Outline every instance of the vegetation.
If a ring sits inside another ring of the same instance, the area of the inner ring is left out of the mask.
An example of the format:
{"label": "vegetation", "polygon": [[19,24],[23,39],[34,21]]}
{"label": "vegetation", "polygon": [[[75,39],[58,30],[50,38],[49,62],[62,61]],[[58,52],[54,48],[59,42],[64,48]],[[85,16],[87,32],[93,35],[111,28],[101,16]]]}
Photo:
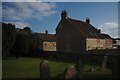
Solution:
{"label": "vegetation", "polygon": [[[33,56],[31,57],[38,55],[37,53],[41,54],[40,53],[41,50],[39,48],[40,46],[38,45],[42,44],[42,40],[40,39],[39,35],[32,33],[32,30],[28,27],[22,28],[24,29],[15,28],[15,25],[8,23],[10,24],[4,23],[2,23],[2,53],[3,51],[2,56],[4,57],[3,60],[2,70],[3,72],[2,74],[3,78],[39,78],[40,76],[39,66],[42,59],[38,58],[29,58],[21,57],[19,56],[24,56],[28,57],[29,56]],[[98,77],[111,77],[111,69],[107,69],[103,71],[100,71],[100,66],[96,65],[86,64],[84,66],[84,77]],[[48,59],[49,63],[52,77],[54,77],[58,75],[59,74],[63,73],[65,69],[66,68],[70,65],[74,65],[74,67],[76,63],[74,62],[63,61],[49,60]],[[92,68],[95,67],[95,72],[90,72],[90,68]],[[16,56],[16,58],[14,57],[6,57],[9,56]],[[51,56],[47,54],[49,57]],[[47,57],[43,55],[45,54],[42,55],[45,57]],[[95,62],[97,62],[96,60]]]}
{"label": "vegetation", "polygon": [[30,54],[35,52],[38,48],[39,44],[40,44],[41,40],[38,36],[35,35],[37,34],[33,34],[31,29],[28,27],[22,28],[24,29],[15,28],[15,25],[8,23],[9,24],[5,23],[2,23],[2,47],[3,45],[2,52],[3,52],[2,56],[4,57],[13,55],[17,57],[15,58],[19,58],[21,56],[30,56]]}
{"label": "vegetation", "polygon": [[[21,56],[19,55],[27,54],[29,50],[30,42],[30,37],[29,36],[22,33],[17,33],[15,44],[13,46],[12,51],[11,49],[12,53],[13,53],[17,56],[15,57]],[[16,53],[17,53],[17,54],[16,55]]]}
{"label": "vegetation", "polygon": [[7,56],[10,52],[10,50],[13,46],[13,45],[15,42],[15,36],[16,38],[15,30],[15,26],[9,23],[9,24],[2,23],[2,46],[3,44],[2,49],[3,54],[2,55],[3,57]]}
{"label": "vegetation", "polygon": [[40,37],[38,36],[40,35],[35,34],[34,35],[33,34],[31,38],[30,42],[31,40],[30,44],[29,53],[33,56],[35,56],[38,52],[40,55],[40,45],[42,45],[42,41]]}
{"label": "vegetation", "polygon": [[[17,60],[13,57],[11,57],[3,59],[3,78],[38,78],[40,77],[39,68],[40,62],[43,60],[39,58],[25,58],[21,57],[18,59]],[[96,69],[100,69],[100,66],[94,65],[85,64],[84,67],[84,75],[85,79],[87,77],[91,78],[90,77],[94,78],[93,77],[99,78],[100,77],[107,78],[105,77],[110,78],[111,76],[111,69],[107,69],[103,71],[97,70],[94,72],[89,72],[89,68],[96,67]],[[65,69],[66,68],[70,65],[74,65],[73,66],[77,63],[73,62],[59,61],[54,61],[48,60],[49,62],[50,67],[52,76],[53,77],[57,76],[59,74],[63,73]]]}

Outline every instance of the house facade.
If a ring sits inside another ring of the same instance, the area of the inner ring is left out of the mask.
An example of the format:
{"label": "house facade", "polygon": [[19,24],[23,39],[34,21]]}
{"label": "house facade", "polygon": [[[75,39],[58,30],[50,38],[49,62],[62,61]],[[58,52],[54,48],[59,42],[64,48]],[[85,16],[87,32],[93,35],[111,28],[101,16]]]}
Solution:
{"label": "house facade", "polygon": [[56,51],[56,38],[55,34],[48,34],[48,31],[46,29],[45,33],[35,33],[40,37],[41,43],[40,45],[39,43],[39,49],[43,51]]}
{"label": "house facade", "polygon": [[90,50],[94,50],[99,49],[97,50],[106,49],[112,49],[112,40],[108,39],[101,39],[97,38],[99,39],[95,38],[86,38],[86,42],[85,40],[86,44],[86,51]]}
{"label": "house facade", "polygon": [[114,39],[113,48],[116,49],[120,49],[120,38],[116,38]]}
{"label": "house facade", "polygon": [[105,34],[101,34],[101,30],[99,29],[97,29],[90,24],[90,19],[88,18],[87,17],[85,22],[80,20],[73,19],[68,17],[68,13],[66,11],[62,11],[61,15],[61,19],[56,29],[56,43],[57,51],[63,52],[78,53],[84,53],[88,50],[101,49],[108,49],[112,48],[112,39],[109,35]]}
{"label": "house facade", "polygon": [[54,42],[44,41],[43,44],[43,51],[56,51],[56,42]]}

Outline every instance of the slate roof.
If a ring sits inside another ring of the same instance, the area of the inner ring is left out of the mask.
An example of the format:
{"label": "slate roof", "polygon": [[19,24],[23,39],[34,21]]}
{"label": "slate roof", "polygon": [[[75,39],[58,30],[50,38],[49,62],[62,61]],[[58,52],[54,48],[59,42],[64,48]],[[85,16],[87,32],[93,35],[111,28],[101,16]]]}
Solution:
{"label": "slate roof", "polygon": [[71,18],[66,19],[69,21],[71,25],[73,25],[74,28],[75,26],[78,30],[79,28],[79,30],[81,33],[81,35],[82,33],[84,37],[99,37],[100,35],[98,31],[97,32],[97,28],[96,30],[92,25],[88,24],[85,22],[78,20],[73,19]]}
{"label": "slate roof", "polygon": [[110,39],[114,39],[112,38],[107,34],[103,34],[102,32],[101,37],[103,38]]}
{"label": "slate roof", "polygon": [[55,42],[56,41],[56,37],[55,34],[51,34],[41,33],[36,33],[36,35],[37,35],[44,41]]}
{"label": "slate roof", "polygon": [[115,40],[120,40],[120,38],[115,38]]}
{"label": "slate roof", "polygon": [[[80,20],[73,19],[68,17],[66,20],[69,24],[69,25],[78,29],[81,35],[82,33],[83,37],[90,38],[98,38],[107,39],[111,39],[111,37],[107,34],[100,34],[98,30],[99,29],[97,29],[93,26],[92,25],[87,23]],[[61,24],[61,21],[60,22]]]}

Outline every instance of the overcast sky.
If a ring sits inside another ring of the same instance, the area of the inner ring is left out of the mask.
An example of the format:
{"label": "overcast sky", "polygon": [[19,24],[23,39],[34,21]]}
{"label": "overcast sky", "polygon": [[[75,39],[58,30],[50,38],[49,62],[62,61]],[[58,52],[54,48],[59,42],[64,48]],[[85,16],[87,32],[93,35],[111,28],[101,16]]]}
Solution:
{"label": "overcast sky", "polygon": [[2,21],[5,22],[10,22],[16,25],[16,27],[21,28],[22,28],[26,26],[30,27],[34,32],[43,32],[47,29],[49,33],[55,34],[55,29],[57,26],[60,20],[60,15],[61,11],[66,9],[68,13],[68,16],[75,19],[85,21],[85,18],[88,17],[90,18],[91,22],[91,23],[94,27],[99,28],[103,31],[101,32],[108,34],[112,37],[117,37],[118,35],[118,3],[116,2],[50,2],[52,3],[44,2],[45,3],[39,2],[3,2],[2,5]]}

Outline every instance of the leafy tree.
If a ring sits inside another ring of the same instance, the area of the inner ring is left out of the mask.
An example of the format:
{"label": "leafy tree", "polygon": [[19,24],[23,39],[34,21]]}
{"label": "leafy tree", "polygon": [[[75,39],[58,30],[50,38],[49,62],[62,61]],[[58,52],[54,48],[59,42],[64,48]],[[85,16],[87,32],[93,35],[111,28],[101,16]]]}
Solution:
{"label": "leafy tree", "polygon": [[42,39],[38,36],[40,35],[34,34],[33,34],[31,39],[30,46],[30,50],[29,50],[32,55],[36,55],[37,53],[41,54],[38,52],[42,51],[40,49],[43,47],[39,45],[42,45]]}
{"label": "leafy tree", "polygon": [[19,56],[29,56],[31,52],[32,53],[37,52],[39,50],[40,52],[40,48],[41,46],[39,45],[42,45],[42,41],[39,36],[40,35],[34,34],[32,34],[32,30],[28,27],[22,28],[24,29],[15,28],[15,25],[8,23],[10,24],[4,23],[2,23],[2,45],[3,45],[2,49],[3,53],[3,57],[6,57],[4,56],[10,55],[10,53],[16,56],[16,58],[19,58]]}
{"label": "leafy tree", "polygon": [[25,35],[27,35],[31,37],[32,35],[32,31],[30,27],[24,27],[22,31]]}
{"label": "leafy tree", "polygon": [[27,34],[29,33],[25,33],[27,32],[23,30],[25,29],[18,31],[16,34],[16,40],[14,45],[11,51],[16,55],[16,59],[17,58],[20,56],[27,56],[29,51],[30,44],[30,40],[31,36],[29,35],[32,33]]}
{"label": "leafy tree", "polygon": [[15,41],[16,34],[15,31],[15,25],[9,23],[9,24],[6,23],[2,23],[2,56],[5,57],[8,55],[9,55],[10,51],[11,47],[12,48]]}

